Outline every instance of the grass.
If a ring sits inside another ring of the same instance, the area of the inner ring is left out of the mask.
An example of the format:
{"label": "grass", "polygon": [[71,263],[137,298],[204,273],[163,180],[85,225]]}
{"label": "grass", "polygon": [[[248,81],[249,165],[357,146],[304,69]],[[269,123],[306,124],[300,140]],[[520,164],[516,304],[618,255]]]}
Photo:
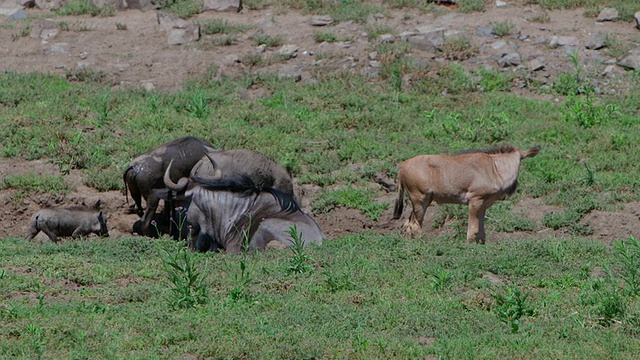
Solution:
{"label": "grass", "polygon": [[[613,250],[592,239],[574,238],[562,242],[552,239],[489,244],[482,247],[465,245],[445,239],[406,239],[398,236],[365,233],[334,239],[320,247],[305,248],[305,253],[313,260],[311,269],[301,273],[290,271],[290,252],[273,251],[250,257],[192,253],[186,261],[174,241],[136,238],[113,239],[104,247],[104,239],[42,244],[36,248],[19,239],[5,239],[0,248],[3,253],[0,316],[4,325],[0,331],[0,356],[15,358],[68,358],[100,356],[116,357],[170,357],[184,356],[232,358],[347,358],[423,358],[431,355],[441,358],[529,357],[533,348],[540,357],[556,358],[572,354],[587,358],[599,358],[615,352],[617,358],[633,358],[640,349],[640,342],[634,334],[640,310],[636,297],[615,289],[619,280],[629,275]],[[176,284],[181,274],[197,274],[209,291],[188,306],[176,306]],[[251,281],[243,282],[242,296],[232,298],[243,261],[252,263]],[[594,268],[610,268],[612,278],[591,276]],[[176,264],[168,274],[163,264]],[[489,282],[486,277],[500,278],[500,282]]]}

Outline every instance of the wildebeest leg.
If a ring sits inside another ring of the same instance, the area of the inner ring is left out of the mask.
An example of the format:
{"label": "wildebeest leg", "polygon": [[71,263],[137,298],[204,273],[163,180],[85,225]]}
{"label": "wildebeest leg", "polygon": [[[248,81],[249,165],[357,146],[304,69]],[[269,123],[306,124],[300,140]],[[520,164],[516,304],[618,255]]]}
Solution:
{"label": "wildebeest leg", "polygon": [[422,229],[422,225],[427,208],[433,200],[432,194],[427,195],[423,194],[418,195],[410,194],[410,199],[412,206],[412,212],[409,218],[403,226],[403,232],[404,232],[412,236],[415,234],[420,233]]}
{"label": "wildebeest leg", "polygon": [[482,232],[482,237],[484,237],[483,223],[484,211],[484,201],[481,199],[471,199],[469,202],[469,215],[468,222],[467,241],[468,243],[477,242],[480,240],[479,237]]}

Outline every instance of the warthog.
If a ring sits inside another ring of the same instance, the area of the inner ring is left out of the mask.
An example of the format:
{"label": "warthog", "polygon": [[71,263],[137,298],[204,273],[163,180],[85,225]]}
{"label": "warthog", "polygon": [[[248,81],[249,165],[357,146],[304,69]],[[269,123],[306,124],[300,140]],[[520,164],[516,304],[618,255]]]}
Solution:
{"label": "warthog", "polygon": [[398,198],[395,203],[393,219],[399,219],[403,211],[405,191],[409,193],[409,198],[413,209],[410,217],[403,226],[403,231],[411,236],[421,230],[423,219],[427,208],[434,200],[439,203],[469,204],[467,242],[485,243],[484,219],[486,210],[495,202],[506,195],[512,195],[517,189],[517,179],[521,160],[539,154],[540,145],[524,151],[510,145],[503,145],[486,150],[468,152],[453,156],[433,155],[420,155],[402,162],[398,174]]}
{"label": "warthog", "polygon": [[94,233],[100,236],[108,236],[107,224],[102,212],[85,206],[75,206],[66,208],[49,208],[43,209],[34,214],[28,226],[26,240],[31,240],[41,231],[47,235],[51,241],[56,242],[59,237],[71,236],[75,239],[79,237]]}
{"label": "warthog", "polygon": [[242,174],[233,174],[232,176],[220,178],[204,178],[196,177],[180,180],[181,185],[172,182],[169,177],[165,175],[165,183],[168,188],[177,190],[185,188],[185,183],[190,183],[185,196],[192,198],[187,214],[187,220],[192,229],[191,248],[202,252],[224,250],[231,253],[240,253],[246,241],[248,250],[263,250],[273,242],[289,245],[294,242],[288,231],[294,225],[305,243],[321,244],[324,236],[316,222],[301,210],[291,195],[282,192],[270,187],[257,187],[249,176]]}
{"label": "warthog", "polygon": [[[173,160],[173,166],[170,176],[176,180],[189,175],[193,167],[205,154],[215,150],[211,144],[193,137],[183,137],[161,145],[150,151],[135,158],[126,169],[123,175],[125,186],[125,196],[129,191],[135,203],[136,211],[141,218],[140,222],[135,225],[136,231],[142,235],[149,235],[149,227],[157,209],[160,199],[153,190],[155,189],[164,188],[163,177],[168,164]],[[141,198],[145,198],[146,208],[143,213]]]}

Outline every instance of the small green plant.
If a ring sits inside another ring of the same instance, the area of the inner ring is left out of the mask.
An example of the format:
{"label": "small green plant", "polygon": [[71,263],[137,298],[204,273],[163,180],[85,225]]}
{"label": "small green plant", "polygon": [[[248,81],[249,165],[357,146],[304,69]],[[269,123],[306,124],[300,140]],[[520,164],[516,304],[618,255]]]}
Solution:
{"label": "small green plant", "polygon": [[596,309],[596,314],[599,316],[598,321],[602,326],[609,326],[618,321],[624,318],[628,306],[627,301],[623,295],[618,290],[614,289],[615,290],[606,290],[602,291],[599,297],[599,303]]}
{"label": "small green plant", "polygon": [[271,48],[274,47],[280,46],[283,44],[284,40],[282,36],[274,36],[266,34],[261,34],[263,35],[258,35],[253,38],[253,42],[254,41],[256,45],[264,45]]}
{"label": "small green plant", "polygon": [[21,38],[29,36],[31,30],[29,26],[23,26],[18,33],[15,33],[11,35],[12,39],[12,41],[16,41]]}
{"label": "small green plant", "polygon": [[242,63],[248,66],[253,67],[258,66],[264,63],[264,62],[263,58],[261,54],[249,54],[244,56],[241,60]]}
{"label": "small green plant", "polygon": [[126,24],[121,23],[117,22],[116,23],[116,29],[122,31],[124,31],[128,29]]}
{"label": "small green plant", "polygon": [[565,227],[570,226],[576,223],[582,219],[583,214],[572,209],[568,209],[563,212],[557,213],[545,213],[541,221],[544,226],[551,228],[555,230]]}
{"label": "small green plant", "polygon": [[470,37],[465,34],[454,35],[445,37],[443,43],[438,49],[444,54],[446,58],[454,60],[462,60],[467,59],[471,57],[477,53],[478,49],[473,44]]}
{"label": "small green plant", "polygon": [[461,12],[467,13],[470,12],[476,12],[483,11],[485,7],[485,0],[461,0],[457,2],[459,8]]}
{"label": "small green plant", "polygon": [[250,241],[249,235],[252,221],[251,214],[245,215],[249,218],[248,227],[241,229],[243,241],[242,246],[242,251],[240,255],[239,263],[240,273],[233,273],[233,281],[234,285],[228,292],[229,297],[234,303],[242,300],[249,300],[250,296],[245,292],[246,288],[253,280],[253,273],[255,266],[255,262],[250,262],[250,256],[253,255],[249,253]]}
{"label": "small green plant", "polygon": [[298,232],[296,225],[289,228],[289,234],[293,240],[293,242],[290,248],[294,254],[292,258],[290,258],[289,265],[287,269],[288,273],[294,273],[298,274],[307,272],[313,269],[309,263],[311,259],[304,251],[304,240],[301,233]]}
{"label": "small green plant", "polygon": [[314,40],[318,43],[326,42],[328,43],[332,43],[338,41],[338,36],[333,33],[329,32],[321,31],[315,31],[313,35]]}
{"label": "small green plant", "polygon": [[[175,226],[177,231],[178,236],[178,240],[187,240],[182,238],[183,230],[187,224],[187,209],[181,206],[174,209],[174,215],[171,219],[172,226]],[[158,236],[160,235],[158,232]]]}
{"label": "small green plant", "polygon": [[394,28],[385,24],[379,23],[375,23],[375,24],[365,27],[365,31],[368,35],[370,39],[376,39],[378,36],[386,34],[395,34],[396,32]]}
{"label": "small green plant", "polygon": [[210,111],[208,103],[209,103],[209,98],[205,93],[201,92],[195,92],[190,96],[189,101],[185,109],[186,111],[190,113],[195,117],[199,119],[204,119],[209,115]]}
{"label": "small green plant", "polygon": [[629,235],[629,237],[626,241],[620,240],[616,241],[614,248],[614,254],[622,266],[621,277],[628,287],[629,293],[634,296],[640,295],[640,242],[633,235]]}
{"label": "small green plant", "polygon": [[493,29],[492,33],[497,36],[500,37],[508,35],[512,32],[515,27],[513,23],[509,21],[504,21],[506,22],[493,22],[492,25],[492,29]]}
{"label": "small green plant", "polygon": [[440,268],[430,273],[425,271],[425,275],[430,275],[430,282],[431,288],[437,291],[442,291],[440,290],[448,289],[451,285],[453,281],[453,278],[450,272],[445,269]]}
{"label": "small green plant", "polygon": [[195,254],[185,247],[180,247],[178,251],[172,254],[167,255],[164,260],[166,274],[169,281],[172,285],[172,290],[174,297],[171,301],[171,305],[175,308],[191,308],[206,303],[208,298],[207,291],[207,286],[204,282],[204,277],[195,260]]}
{"label": "small green plant", "polygon": [[531,22],[540,23],[546,23],[550,22],[550,16],[548,12],[546,11],[536,11],[531,15],[527,17],[527,20]]}
{"label": "small green plant", "polygon": [[594,97],[588,93],[584,96],[572,96],[567,98],[564,111],[563,109],[564,120],[568,122],[574,122],[585,128],[588,128],[606,123],[619,114],[618,108],[616,104],[609,104],[601,105],[594,103]]}
{"label": "small green plant", "polygon": [[213,19],[209,20],[200,21],[199,23],[202,34],[208,35],[219,34],[235,34],[246,30],[249,27],[242,25],[235,25],[230,23],[226,20],[222,19]]}
{"label": "small green plant", "polygon": [[492,296],[495,300],[495,305],[493,309],[502,323],[508,324],[513,334],[518,333],[520,328],[520,319],[525,316],[532,316],[535,312],[526,303],[529,293],[523,294],[517,287],[511,287],[506,290],[506,294],[492,294]]}

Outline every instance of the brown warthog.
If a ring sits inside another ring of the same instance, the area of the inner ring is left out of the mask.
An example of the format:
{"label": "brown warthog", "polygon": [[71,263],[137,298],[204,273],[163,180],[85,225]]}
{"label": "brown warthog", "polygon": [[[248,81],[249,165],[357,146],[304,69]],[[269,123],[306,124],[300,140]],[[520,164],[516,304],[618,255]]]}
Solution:
{"label": "brown warthog", "polygon": [[94,233],[100,236],[108,236],[107,224],[102,212],[85,206],[74,206],[66,208],[49,208],[43,209],[34,214],[27,228],[27,240],[31,240],[41,231],[47,235],[51,241],[56,242],[59,237],[71,236],[75,239],[79,237]]}
{"label": "brown warthog", "polygon": [[403,226],[403,232],[411,235],[421,231],[424,217],[427,208],[434,200],[439,203],[469,204],[467,242],[485,243],[484,219],[486,210],[496,201],[515,192],[518,184],[517,179],[521,160],[528,157],[534,157],[539,153],[540,145],[524,151],[510,145],[500,145],[487,150],[472,151],[453,156],[433,155],[421,155],[407,160],[400,164],[398,175],[398,198],[395,204],[393,219],[400,219],[404,204],[404,195],[407,191],[413,208],[410,217]]}

